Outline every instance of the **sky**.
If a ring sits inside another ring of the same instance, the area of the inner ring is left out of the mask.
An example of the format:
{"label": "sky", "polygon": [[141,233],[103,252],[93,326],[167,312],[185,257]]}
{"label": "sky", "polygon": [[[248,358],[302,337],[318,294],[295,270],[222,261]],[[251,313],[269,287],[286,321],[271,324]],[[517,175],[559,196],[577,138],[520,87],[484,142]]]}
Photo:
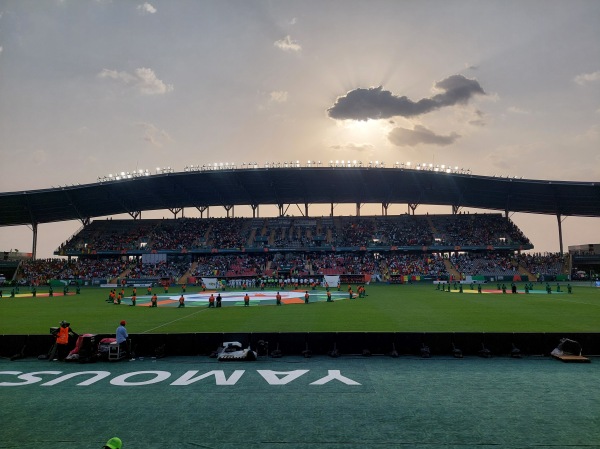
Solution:
{"label": "sky", "polygon": [[[444,164],[470,169],[473,174],[588,182],[600,180],[600,4],[595,0],[435,0],[304,0],[196,0],[0,0],[0,193],[93,183],[110,173],[169,166],[180,172],[189,164],[266,162],[347,160]],[[559,251],[557,217],[515,213],[509,217],[526,233],[539,253]],[[600,242],[600,218],[563,217],[563,246]],[[44,259],[81,227],[80,221],[38,225],[37,257]],[[27,226],[0,228],[0,250],[32,251],[32,232]],[[451,213],[450,207],[418,207],[416,213]],[[355,215],[355,205],[336,205],[335,214]],[[381,205],[365,205],[360,215],[381,214]],[[169,211],[143,212],[141,218],[172,217]],[[330,206],[313,206],[310,215],[328,215]],[[405,214],[408,205],[391,205],[388,214]],[[250,208],[236,207],[235,216],[251,216]],[[261,216],[276,215],[276,207],[263,206]],[[211,207],[210,216],[222,216],[225,212]],[[292,205],[288,213],[300,216],[300,210]],[[192,209],[185,216],[199,216]]]}

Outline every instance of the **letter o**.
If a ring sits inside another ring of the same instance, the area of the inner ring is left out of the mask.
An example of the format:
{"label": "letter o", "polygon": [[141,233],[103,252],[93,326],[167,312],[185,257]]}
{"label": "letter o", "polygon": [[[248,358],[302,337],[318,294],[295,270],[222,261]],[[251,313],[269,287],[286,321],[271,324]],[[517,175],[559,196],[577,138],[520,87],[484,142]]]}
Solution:
{"label": "letter o", "polygon": [[[137,386],[148,385],[158,383],[163,381],[167,379],[171,376],[171,372],[161,371],[140,371],[136,372],[126,373],[116,377],[110,381],[110,384],[118,386]],[[148,380],[135,382],[130,382],[127,380],[131,377],[138,376],[141,375],[154,375],[156,378]]]}

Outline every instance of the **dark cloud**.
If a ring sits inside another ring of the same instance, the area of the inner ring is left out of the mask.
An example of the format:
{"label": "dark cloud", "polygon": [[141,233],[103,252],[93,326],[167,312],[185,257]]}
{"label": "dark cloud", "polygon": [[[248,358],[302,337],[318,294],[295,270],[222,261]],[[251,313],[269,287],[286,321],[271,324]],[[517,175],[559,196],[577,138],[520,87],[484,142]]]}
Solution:
{"label": "dark cloud", "polygon": [[386,90],[381,86],[373,88],[359,88],[349,92],[344,96],[338,98],[335,103],[328,111],[328,115],[332,118],[341,120],[346,119],[362,120],[375,119],[384,119],[397,116],[410,117],[427,113],[443,107],[467,103],[473,96],[478,94],[485,95],[485,92],[476,80],[468,79],[461,75],[453,75],[435,84],[435,87],[443,92],[428,98],[424,98],[415,102],[404,96],[399,97]]}
{"label": "dark cloud", "polygon": [[414,129],[410,129],[399,127],[395,128],[389,133],[388,138],[394,145],[401,146],[416,146],[420,144],[426,144],[444,146],[454,143],[460,136],[454,132],[447,136],[434,134],[434,132],[420,125],[416,125]]}

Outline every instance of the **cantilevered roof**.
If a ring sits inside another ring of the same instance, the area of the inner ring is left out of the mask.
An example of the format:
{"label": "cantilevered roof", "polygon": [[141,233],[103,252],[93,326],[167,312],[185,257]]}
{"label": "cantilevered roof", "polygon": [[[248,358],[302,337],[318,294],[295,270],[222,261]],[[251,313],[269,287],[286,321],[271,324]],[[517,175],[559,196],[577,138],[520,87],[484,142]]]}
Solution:
{"label": "cantilevered roof", "polygon": [[85,220],[92,218],[141,211],[213,206],[354,203],[368,203],[445,205],[524,213],[596,217],[600,216],[600,182],[574,182],[491,177],[468,174],[393,168],[339,167],[295,167],[291,168],[256,168],[169,173],[83,185],[28,191],[0,193],[0,226],[49,223],[76,219]]}

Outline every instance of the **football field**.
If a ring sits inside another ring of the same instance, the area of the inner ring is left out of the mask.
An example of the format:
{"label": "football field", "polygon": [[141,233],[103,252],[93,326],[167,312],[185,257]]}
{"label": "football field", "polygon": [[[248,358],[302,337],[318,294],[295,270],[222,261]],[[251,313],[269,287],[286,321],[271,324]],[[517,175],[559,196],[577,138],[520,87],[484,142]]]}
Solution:
{"label": "football field", "polygon": [[[136,306],[131,306],[132,287],[126,287],[120,306],[107,302],[109,288],[82,288],[80,294],[75,294],[73,286],[65,297],[62,290],[49,297],[47,291],[39,288],[34,298],[29,289],[24,287],[11,299],[5,290],[0,303],[0,324],[3,334],[43,335],[63,320],[68,321],[77,333],[113,334],[120,320],[126,320],[129,333],[257,332],[600,332],[600,289],[585,285],[574,285],[568,294],[566,284],[551,285],[552,293],[548,294],[544,284],[535,284],[531,293],[525,293],[524,284],[518,284],[517,294],[505,293],[494,284],[485,284],[480,294],[476,286],[464,285],[462,293],[457,289],[442,291],[430,285],[376,285],[366,286],[366,297],[349,299],[346,285],[339,291],[332,289],[332,302],[327,302],[325,289],[307,290],[310,296],[308,305],[304,303],[305,290],[282,292],[282,306],[275,306],[276,290],[227,290],[221,292],[223,308],[208,308],[208,297],[220,292],[203,292],[198,287],[187,287],[184,294],[180,286],[172,286],[168,292],[155,286],[152,293],[157,295],[158,308],[151,308],[148,292],[138,292]],[[249,295],[249,307],[244,307],[245,292]],[[185,307],[179,308],[179,299],[183,294]]]}

